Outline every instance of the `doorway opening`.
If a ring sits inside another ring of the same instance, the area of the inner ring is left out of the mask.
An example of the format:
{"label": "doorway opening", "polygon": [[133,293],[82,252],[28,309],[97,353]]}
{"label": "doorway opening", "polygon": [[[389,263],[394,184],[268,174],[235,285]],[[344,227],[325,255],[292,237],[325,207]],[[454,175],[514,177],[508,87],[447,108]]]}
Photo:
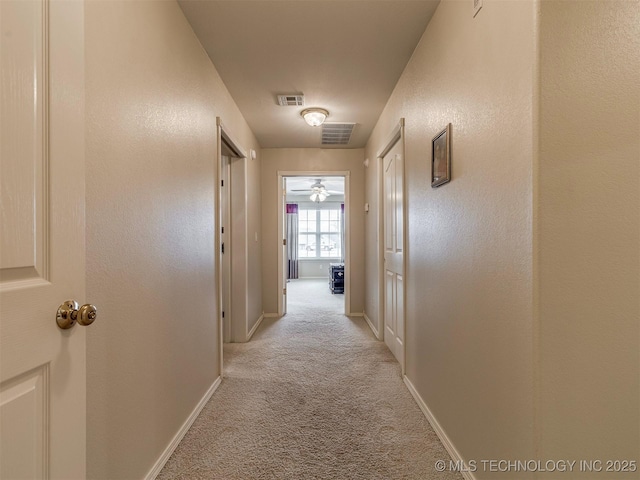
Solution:
{"label": "doorway opening", "polygon": [[[218,117],[217,122],[217,141],[218,145],[217,166],[217,206],[215,218],[216,240],[215,247],[218,253],[218,262],[216,262],[216,275],[218,279],[217,300],[217,321],[219,355],[219,374],[223,377],[223,343],[234,341],[234,329],[238,329],[244,325],[241,318],[234,318],[234,296],[233,281],[243,276],[246,272],[238,271],[234,273],[233,264],[234,244],[239,240],[233,237],[232,227],[233,209],[233,183],[244,182],[244,179],[233,173],[235,164],[236,167],[247,158],[246,153],[232,136]],[[241,247],[237,251],[241,255]]]}
{"label": "doorway opening", "polygon": [[324,298],[327,306],[333,305],[338,313],[349,314],[349,226],[348,205],[349,177],[348,172],[279,172],[280,203],[278,207],[280,212],[278,234],[281,235],[278,266],[280,295],[278,305],[279,315],[287,314],[288,302],[295,302],[310,295],[319,298]]}
{"label": "doorway opening", "polygon": [[222,289],[221,308],[221,312],[223,328],[223,342],[227,343],[231,342],[232,315],[231,300],[231,277],[232,273],[231,262],[232,251],[231,234],[231,191],[231,160],[234,154],[223,140],[221,147],[222,151],[220,177],[220,242]]}

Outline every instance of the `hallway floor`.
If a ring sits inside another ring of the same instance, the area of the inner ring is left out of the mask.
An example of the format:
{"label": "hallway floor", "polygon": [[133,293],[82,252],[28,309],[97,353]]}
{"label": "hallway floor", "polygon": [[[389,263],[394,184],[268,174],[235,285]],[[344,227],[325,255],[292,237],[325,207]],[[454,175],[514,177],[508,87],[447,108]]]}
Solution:
{"label": "hallway floor", "polygon": [[449,456],[401,380],[399,366],[383,342],[377,342],[363,318],[349,318],[343,315],[344,296],[330,294],[327,280],[298,280],[289,283],[288,314],[280,319],[265,319],[250,343],[225,345],[225,378],[162,471],[157,479],[281,480],[330,479],[349,480],[396,479],[460,479],[457,474],[435,472],[434,463],[438,460],[449,461]]}

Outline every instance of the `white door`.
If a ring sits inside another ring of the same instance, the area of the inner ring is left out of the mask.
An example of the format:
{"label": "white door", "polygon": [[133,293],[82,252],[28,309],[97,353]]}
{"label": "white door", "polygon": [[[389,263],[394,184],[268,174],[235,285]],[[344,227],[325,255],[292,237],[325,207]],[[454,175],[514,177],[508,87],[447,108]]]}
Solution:
{"label": "white door", "polygon": [[383,187],[384,209],[384,329],[384,338],[385,342],[400,364],[404,373],[404,282],[403,248],[404,242],[403,201],[403,162],[401,146],[401,142],[397,142],[383,158],[384,178]]}
{"label": "white door", "polygon": [[223,327],[223,338],[225,343],[232,342],[231,307],[231,240],[230,203],[230,157],[224,154],[221,158],[221,227],[221,232],[222,284],[222,305]]}
{"label": "white door", "polygon": [[84,9],[82,1],[30,1],[0,0],[0,391],[0,479],[85,478],[86,400],[85,328],[78,325],[64,331],[56,324],[56,312],[59,305],[68,300],[85,301],[84,176]]}

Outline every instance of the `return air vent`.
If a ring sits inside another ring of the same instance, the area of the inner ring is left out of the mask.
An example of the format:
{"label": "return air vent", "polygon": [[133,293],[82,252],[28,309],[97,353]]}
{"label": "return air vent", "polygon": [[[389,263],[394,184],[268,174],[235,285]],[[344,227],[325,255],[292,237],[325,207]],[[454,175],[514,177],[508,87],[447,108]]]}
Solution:
{"label": "return air vent", "polygon": [[325,122],[322,126],[322,145],[347,145],[350,141],[353,130],[356,124],[354,123],[331,123]]}
{"label": "return air vent", "polygon": [[304,106],[304,95],[300,94],[290,94],[288,95],[277,95],[278,105],[283,106]]}

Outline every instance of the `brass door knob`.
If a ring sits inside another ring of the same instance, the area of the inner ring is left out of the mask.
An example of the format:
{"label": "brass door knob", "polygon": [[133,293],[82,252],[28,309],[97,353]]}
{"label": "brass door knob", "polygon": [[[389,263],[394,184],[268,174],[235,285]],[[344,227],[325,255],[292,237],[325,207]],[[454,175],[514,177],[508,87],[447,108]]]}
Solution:
{"label": "brass door knob", "polygon": [[56,322],[60,329],[70,329],[77,323],[83,326],[91,325],[95,320],[97,316],[97,309],[94,305],[86,304],[79,307],[79,303],[74,300],[69,300],[60,305],[56,314]]}
{"label": "brass door knob", "polygon": [[97,309],[94,305],[90,304],[85,304],[80,307],[78,311],[78,316],[77,321],[80,325],[84,326],[88,326],[92,324],[95,320],[97,316]]}

